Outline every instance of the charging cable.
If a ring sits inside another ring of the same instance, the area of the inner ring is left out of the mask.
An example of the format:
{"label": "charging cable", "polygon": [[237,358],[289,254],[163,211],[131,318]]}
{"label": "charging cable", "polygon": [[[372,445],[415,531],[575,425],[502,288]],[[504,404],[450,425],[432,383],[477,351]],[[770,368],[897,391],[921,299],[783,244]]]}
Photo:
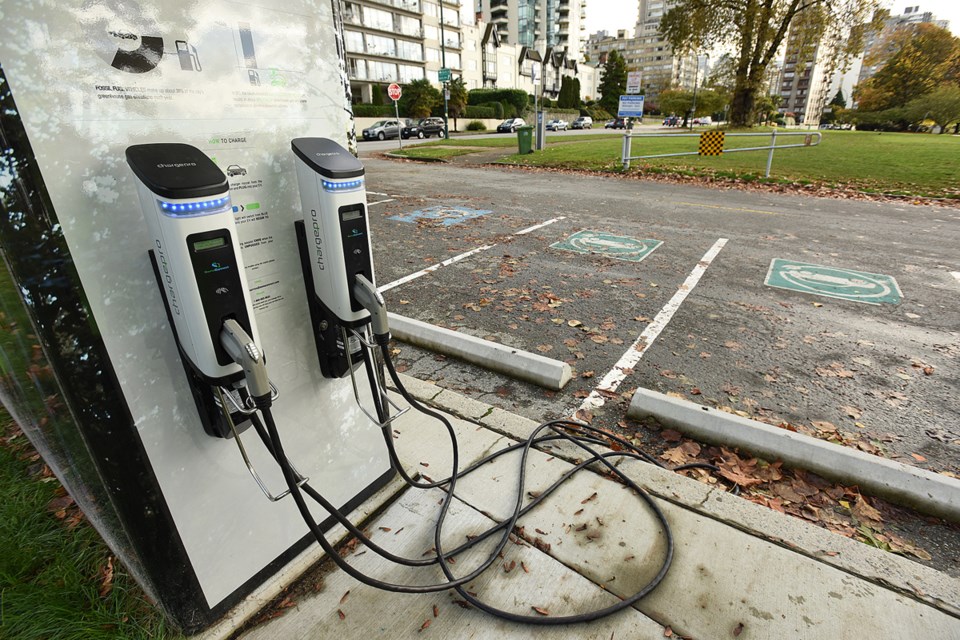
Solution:
{"label": "charging cable", "polygon": [[[388,375],[401,396],[414,409],[441,422],[447,431],[452,446],[452,471],[446,479],[424,482],[414,479],[400,463],[389,427],[388,402],[375,374],[376,352],[371,351],[372,345],[363,340],[361,352],[373,395],[374,404],[392,466],[408,486],[419,489],[441,488],[446,494],[441,502],[434,530],[434,550],[428,558],[406,558],[390,552],[372,541],[339,510],[308,483],[300,482],[286,455],[270,406],[270,390],[262,353],[234,320],[228,320],[220,337],[224,347],[234,360],[243,367],[249,389],[263,420],[254,413],[249,418],[268,451],[278,464],[300,514],[320,546],[336,565],[359,582],[383,590],[404,593],[430,593],[454,589],[466,602],[496,617],[514,622],[541,625],[560,625],[593,621],[630,607],[658,586],[671,565],[674,549],[672,533],[664,514],[649,494],[618,468],[614,461],[618,459],[642,460],[663,467],[659,461],[623,438],[577,421],[563,419],[544,422],[524,441],[502,448],[459,471],[459,454],[454,427],[445,416],[422,405],[404,387],[389,353],[390,338],[385,303],[373,284],[361,275],[357,275],[353,289],[354,297],[371,313],[370,329]],[[500,556],[512,536],[522,537],[522,530],[516,529],[518,520],[544,501],[572,476],[584,468],[601,466],[618,481],[631,488],[652,513],[661,526],[665,540],[665,549],[659,569],[645,586],[611,606],[583,613],[563,616],[529,616],[503,610],[483,601],[464,587],[485,572]],[[513,452],[520,452],[520,468],[512,511],[509,517],[497,523],[455,548],[445,550],[442,544],[443,526],[454,498],[457,481],[498,458]],[[367,575],[350,565],[329,542],[310,511],[304,494],[325,510],[364,546],[388,561],[409,567],[439,566],[447,581],[434,584],[414,585],[389,583]],[[555,442],[567,442],[583,450],[587,456],[548,487],[524,505],[527,464],[531,448]],[[476,569],[458,579],[450,569],[449,560],[494,536],[499,536],[494,549]],[[700,468],[717,469],[709,464],[695,463],[675,469]],[[597,446],[611,447],[616,450],[599,452]]]}

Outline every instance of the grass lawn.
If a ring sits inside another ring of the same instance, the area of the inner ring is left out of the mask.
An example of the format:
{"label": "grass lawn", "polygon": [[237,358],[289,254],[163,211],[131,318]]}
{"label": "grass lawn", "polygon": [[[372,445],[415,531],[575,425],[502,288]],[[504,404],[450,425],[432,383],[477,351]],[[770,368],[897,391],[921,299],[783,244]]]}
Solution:
{"label": "grass lawn", "polygon": [[[479,136],[467,139],[457,138],[446,140],[440,140],[420,145],[421,147],[452,146],[471,146],[493,148],[516,148],[518,144],[516,134],[508,138],[498,138]],[[560,143],[602,140],[615,140],[619,146],[622,137],[617,135],[605,134],[590,134],[565,136],[565,132],[547,132],[546,140],[548,145]]]}
{"label": "grass lawn", "polygon": [[452,146],[436,146],[418,145],[390,151],[390,153],[394,155],[412,158],[440,158],[440,159],[475,153],[482,151],[481,147],[474,145],[465,145],[473,148],[460,148]]}
{"label": "grass lawn", "polygon": [[[960,198],[960,136],[840,131],[823,131],[823,139],[819,147],[790,149],[775,152],[770,181],[804,183],[816,182],[837,186],[848,186],[862,191],[927,196],[942,196]],[[680,172],[751,180],[762,179],[767,157],[767,151],[732,153],[717,158],[692,156],[634,161],[630,171]],[[550,146],[542,152],[523,156],[515,155],[504,158],[508,162],[533,166],[603,170],[620,172],[621,136],[613,138]],[[696,150],[697,138],[665,138],[634,138],[632,155],[642,155]],[[769,137],[728,138],[727,148],[768,145]],[[777,144],[802,142],[802,137],[780,137]]]}

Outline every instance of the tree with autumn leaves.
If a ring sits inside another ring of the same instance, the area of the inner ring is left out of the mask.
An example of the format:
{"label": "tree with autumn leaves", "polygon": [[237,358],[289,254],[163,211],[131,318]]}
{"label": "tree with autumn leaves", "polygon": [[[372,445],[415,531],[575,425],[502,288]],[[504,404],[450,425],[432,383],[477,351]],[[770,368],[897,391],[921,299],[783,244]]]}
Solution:
{"label": "tree with autumn leaves", "polygon": [[840,62],[841,69],[849,58],[863,51],[865,30],[879,27],[885,14],[881,0],[680,0],[664,16],[660,24],[661,32],[678,52],[698,53],[720,45],[731,45],[733,49],[734,85],[730,107],[730,122],[736,126],[749,126],[755,122],[758,95],[769,66],[781,49],[792,26],[802,24],[805,30],[815,31],[819,40],[829,45],[826,49]]}
{"label": "tree with autumn leaves", "polygon": [[[944,132],[950,124],[960,123],[960,40],[945,29],[929,23],[901,27],[887,36],[879,51],[890,56],[876,74],[857,88],[858,111],[871,113],[900,111],[905,120],[916,122],[932,119]],[[866,59],[867,64],[875,63],[875,60]]]}

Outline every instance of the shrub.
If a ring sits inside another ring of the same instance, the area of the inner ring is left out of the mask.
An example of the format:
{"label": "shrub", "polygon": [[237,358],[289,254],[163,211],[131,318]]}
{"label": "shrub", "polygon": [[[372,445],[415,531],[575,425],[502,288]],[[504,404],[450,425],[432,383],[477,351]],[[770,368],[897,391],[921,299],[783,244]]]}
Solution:
{"label": "shrub", "polygon": [[493,108],[486,105],[468,105],[465,110],[464,116],[468,118],[489,119],[493,119],[497,117]]}
{"label": "shrub", "polygon": [[394,107],[391,105],[354,104],[353,107],[353,113],[355,117],[390,117],[395,116]]}
{"label": "shrub", "polygon": [[485,131],[486,127],[484,123],[478,120],[473,120],[467,124],[466,129],[468,131]]}
{"label": "shrub", "polygon": [[490,102],[488,103],[484,103],[478,106],[484,107],[490,109],[492,112],[492,118],[499,119],[504,119],[504,109],[502,104],[498,102]]}
{"label": "shrub", "polygon": [[483,104],[491,102],[501,102],[510,105],[507,109],[508,117],[513,117],[520,114],[527,107],[528,101],[528,95],[525,91],[517,89],[475,89],[468,92],[468,104],[475,105]]}

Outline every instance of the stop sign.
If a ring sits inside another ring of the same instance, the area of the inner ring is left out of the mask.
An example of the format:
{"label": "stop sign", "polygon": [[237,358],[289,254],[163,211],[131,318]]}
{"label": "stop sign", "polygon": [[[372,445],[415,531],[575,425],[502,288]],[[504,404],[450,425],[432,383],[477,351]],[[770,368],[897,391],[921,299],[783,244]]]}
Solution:
{"label": "stop sign", "polygon": [[400,85],[393,83],[388,86],[388,95],[393,101],[399,100],[402,94]]}

